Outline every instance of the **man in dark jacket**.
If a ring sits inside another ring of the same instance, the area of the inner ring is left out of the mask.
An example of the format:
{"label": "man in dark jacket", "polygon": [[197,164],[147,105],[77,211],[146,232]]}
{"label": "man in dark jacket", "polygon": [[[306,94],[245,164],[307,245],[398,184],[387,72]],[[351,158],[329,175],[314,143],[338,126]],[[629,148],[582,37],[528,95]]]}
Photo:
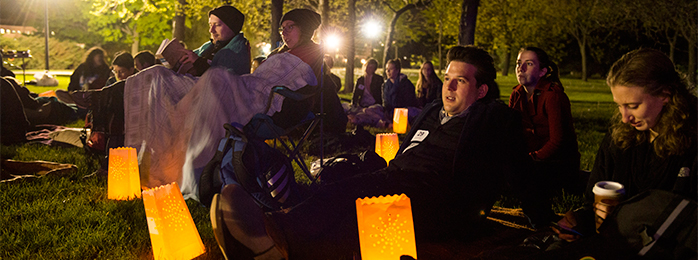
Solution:
{"label": "man in dark jacket", "polygon": [[398,152],[387,168],[371,173],[362,174],[323,186],[310,198],[290,209],[264,214],[240,185],[227,185],[219,196],[214,197],[211,213],[214,232],[224,252],[231,247],[230,240],[236,240],[249,249],[253,255],[279,259],[283,256],[289,259],[335,259],[343,256],[348,257],[359,251],[359,246],[355,202],[357,198],[404,193],[411,199],[416,238],[419,243],[449,238],[478,237],[480,225],[486,218],[494,203],[505,188],[521,194],[522,206],[534,224],[548,223],[549,212],[533,207],[536,201],[526,189],[537,188],[524,180],[531,166],[521,136],[521,116],[491,95],[489,89],[498,87],[494,81],[496,73],[491,56],[485,51],[476,47],[458,46],[448,52],[449,66],[446,72],[441,103],[432,103],[423,110]]}

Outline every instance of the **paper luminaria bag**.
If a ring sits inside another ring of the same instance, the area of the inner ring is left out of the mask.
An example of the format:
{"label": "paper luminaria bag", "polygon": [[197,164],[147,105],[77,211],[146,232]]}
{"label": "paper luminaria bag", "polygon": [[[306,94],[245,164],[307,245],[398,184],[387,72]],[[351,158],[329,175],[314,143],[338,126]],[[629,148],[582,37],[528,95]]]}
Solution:
{"label": "paper luminaria bag", "polygon": [[141,193],[140,182],[140,178],[136,150],[135,148],[127,147],[128,148],[121,147],[119,148],[110,148],[109,152],[108,167],[108,199],[121,200],[126,200],[140,197]]}
{"label": "paper luminaria bag", "polygon": [[396,108],[394,109],[393,126],[393,132],[402,134],[406,133],[407,129],[408,121],[408,109],[406,108]]}
{"label": "paper luminaria bag", "polygon": [[399,149],[399,142],[398,137],[396,133],[389,133],[385,134],[376,134],[375,152],[384,159],[388,162],[393,159],[396,155]]}
{"label": "paper luminaria bag", "polygon": [[369,260],[386,259],[400,259],[400,255],[410,255],[417,260],[417,255],[413,222],[410,199],[405,194],[382,197],[362,198],[356,199],[357,218],[360,244],[361,258]]}
{"label": "paper luminaria bag", "polygon": [[173,183],[147,190],[142,192],[143,199],[154,257],[155,260],[164,259],[192,259],[204,253],[205,249],[200,236],[177,184]]}

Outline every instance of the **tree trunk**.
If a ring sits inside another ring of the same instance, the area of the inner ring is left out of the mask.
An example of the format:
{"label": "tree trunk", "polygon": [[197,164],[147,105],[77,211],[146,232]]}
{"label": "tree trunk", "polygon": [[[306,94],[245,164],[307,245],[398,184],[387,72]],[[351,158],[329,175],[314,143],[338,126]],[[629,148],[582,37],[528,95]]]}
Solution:
{"label": "tree trunk", "polygon": [[458,44],[462,46],[474,44],[475,29],[476,23],[477,11],[479,4],[480,0],[463,0],[461,8],[461,13],[459,29]]}
{"label": "tree trunk", "polygon": [[137,27],[134,23],[133,34],[133,42],[131,48],[131,54],[134,55],[139,52],[140,36],[137,30]]}
{"label": "tree trunk", "polygon": [[444,63],[442,57],[443,57],[442,52],[442,47],[443,27],[443,19],[440,19],[439,29],[438,46],[438,54],[439,66],[438,75],[442,75],[443,63]]}
{"label": "tree trunk", "polygon": [[326,32],[330,22],[330,11],[329,0],[321,0],[320,2],[321,26],[319,32],[319,36],[322,37],[321,39],[325,38],[325,32]]}
{"label": "tree trunk", "polygon": [[282,41],[281,36],[278,31],[280,22],[282,16],[284,1],[282,0],[271,0],[271,33],[270,38],[272,49],[274,49],[282,45]]}
{"label": "tree trunk", "polygon": [[402,14],[411,9],[416,8],[416,4],[408,4],[403,7],[394,13],[390,23],[388,29],[384,46],[383,59],[382,58],[383,65],[384,67],[388,59],[388,55],[391,45],[392,47],[394,28],[397,22],[397,21]]}
{"label": "tree trunk", "polygon": [[502,66],[502,76],[507,76],[510,65],[511,51],[511,47],[507,47],[505,50],[505,55]]}
{"label": "tree trunk", "polygon": [[583,34],[582,33],[581,38],[577,38],[581,56],[582,66],[581,78],[583,81],[587,81],[587,66],[586,43],[586,39],[587,35]]}
{"label": "tree trunk", "polygon": [[352,93],[354,86],[354,71],[355,49],[355,44],[356,30],[355,26],[356,22],[355,3],[355,0],[348,0],[348,16],[347,27],[349,35],[346,47],[347,50],[346,55],[347,60],[346,64],[345,81],[344,93]]}
{"label": "tree trunk", "polygon": [[675,52],[675,47],[678,36],[678,32],[675,32],[673,36],[674,37],[670,36],[668,31],[667,29],[666,35],[670,48],[669,53],[669,57],[672,62],[674,62]]}
{"label": "tree trunk", "polygon": [[688,67],[688,80],[689,86],[695,87],[697,85],[698,81],[698,76],[696,73],[697,68],[697,64],[696,61],[698,57],[696,56],[698,55],[696,50],[698,47],[695,41],[695,39],[693,42],[689,42],[688,50],[689,48],[688,54],[689,58]]}
{"label": "tree trunk", "polygon": [[172,23],[173,28],[172,37],[177,39],[181,41],[185,41],[185,27],[186,29],[185,23],[186,17],[184,12],[184,8],[187,4],[186,0],[178,0],[178,2],[175,6],[175,16]]}

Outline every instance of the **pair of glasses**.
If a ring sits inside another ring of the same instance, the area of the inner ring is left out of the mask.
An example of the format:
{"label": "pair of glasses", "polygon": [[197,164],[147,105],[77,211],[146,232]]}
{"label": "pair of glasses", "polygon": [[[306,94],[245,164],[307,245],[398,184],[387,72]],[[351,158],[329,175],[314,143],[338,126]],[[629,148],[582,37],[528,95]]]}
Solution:
{"label": "pair of glasses", "polygon": [[288,32],[292,31],[295,27],[295,25],[290,25],[286,27],[280,27],[279,29],[279,33],[283,33],[284,31]]}

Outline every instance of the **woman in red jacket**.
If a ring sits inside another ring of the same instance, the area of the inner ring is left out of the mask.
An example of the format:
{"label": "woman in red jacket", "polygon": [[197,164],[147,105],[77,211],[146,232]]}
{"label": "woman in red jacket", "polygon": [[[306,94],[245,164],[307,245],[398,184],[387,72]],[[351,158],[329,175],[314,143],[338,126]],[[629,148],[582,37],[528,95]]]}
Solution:
{"label": "woman in red jacket", "polygon": [[514,89],[510,97],[509,103],[510,107],[521,112],[523,121],[524,133],[531,159],[535,161],[538,176],[534,176],[542,181],[549,184],[550,191],[558,191],[562,188],[572,188],[572,184],[577,181],[580,156],[571,114],[570,102],[559,79],[558,69],[556,65],[542,49],[534,47],[525,47],[520,50],[517,59],[516,73],[519,84]]}

